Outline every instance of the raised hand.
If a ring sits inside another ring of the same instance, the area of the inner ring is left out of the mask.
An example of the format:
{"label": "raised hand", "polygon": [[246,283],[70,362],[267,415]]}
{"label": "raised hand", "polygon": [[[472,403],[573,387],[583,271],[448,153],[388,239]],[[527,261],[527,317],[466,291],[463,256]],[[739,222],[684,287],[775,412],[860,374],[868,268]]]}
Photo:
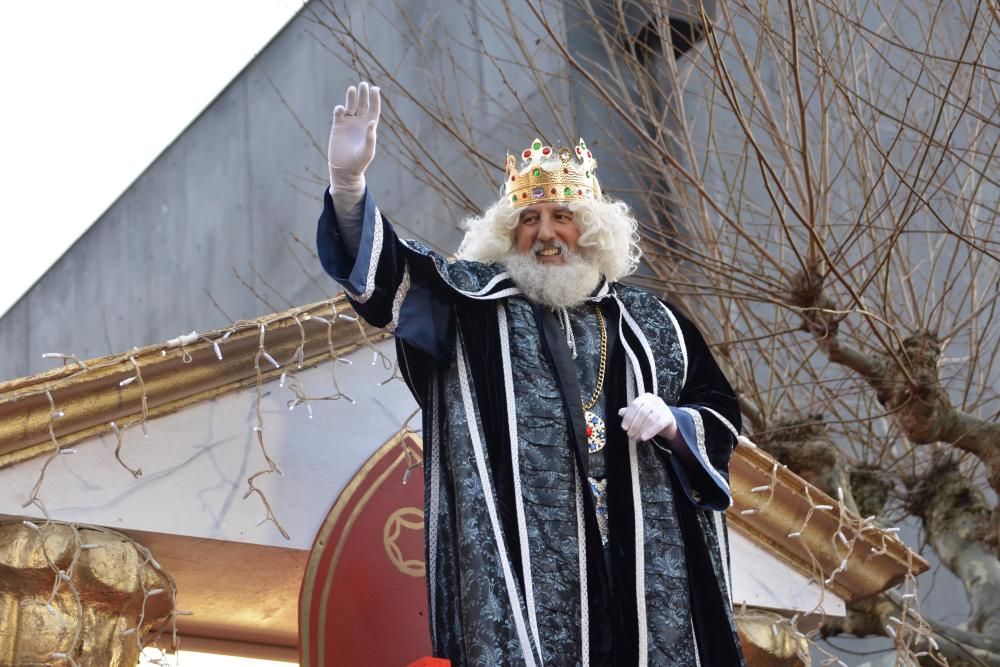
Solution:
{"label": "raised hand", "polygon": [[375,155],[377,126],[379,120],[381,104],[379,87],[370,87],[367,82],[362,82],[356,87],[351,85],[347,90],[345,104],[335,106],[328,150],[328,159],[331,187],[331,192],[342,191],[364,191],[364,173]]}

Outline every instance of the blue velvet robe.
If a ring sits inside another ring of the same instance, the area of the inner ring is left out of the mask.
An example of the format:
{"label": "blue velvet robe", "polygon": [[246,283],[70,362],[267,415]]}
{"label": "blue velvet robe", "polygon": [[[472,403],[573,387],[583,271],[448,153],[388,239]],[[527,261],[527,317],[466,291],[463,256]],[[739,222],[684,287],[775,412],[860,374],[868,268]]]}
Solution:
{"label": "blue velvet robe", "polygon": [[[423,411],[426,490],[425,514],[430,627],[435,656],[451,658],[453,665],[709,665],[727,667],[744,664],[733,622],[724,511],[729,506],[728,463],[741,425],[735,395],[693,324],[644,291],[602,281],[582,308],[569,311],[575,318],[598,306],[608,323],[610,343],[602,412],[607,416],[608,443],[605,449],[609,525],[608,548],[602,547],[592,495],[587,487],[587,453],[579,373],[554,313],[527,300],[501,266],[465,261],[448,261],[416,242],[400,240],[367,194],[361,243],[356,252],[341,240],[328,193],[318,228],[318,252],[325,270],[344,287],[358,313],[373,325],[394,330],[402,373]],[[685,444],[674,455],[662,442],[629,442],[616,412],[635,396],[646,391],[660,395],[675,413]]]}

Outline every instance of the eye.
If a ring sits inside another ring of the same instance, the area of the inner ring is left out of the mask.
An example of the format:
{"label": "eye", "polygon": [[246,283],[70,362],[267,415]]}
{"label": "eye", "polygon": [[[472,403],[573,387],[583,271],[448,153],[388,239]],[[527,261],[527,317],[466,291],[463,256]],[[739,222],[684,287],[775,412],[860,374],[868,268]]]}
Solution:
{"label": "eye", "polygon": [[530,225],[535,224],[538,220],[538,216],[533,215],[529,215],[522,218],[519,224],[526,225]]}

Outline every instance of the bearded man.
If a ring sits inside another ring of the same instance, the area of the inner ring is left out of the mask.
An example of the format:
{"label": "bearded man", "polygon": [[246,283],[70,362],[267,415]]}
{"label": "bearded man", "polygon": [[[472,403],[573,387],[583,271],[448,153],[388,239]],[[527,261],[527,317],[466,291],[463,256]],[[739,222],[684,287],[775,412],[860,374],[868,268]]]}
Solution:
{"label": "bearded man", "polygon": [[740,418],[735,395],[694,326],[657,297],[617,282],[635,270],[640,254],[636,223],[626,204],[603,197],[595,175],[596,161],[582,140],[570,151],[535,142],[517,158],[507,156],[504,196],[468,225],[457,261],[443,258],[420,243],[399,239],[366,190],[364,172],[374,156],[380,105],[379,89],[360,83],[335,110],[329,148],[330,185],[318,229],[319,256],[326,271],[344,287],[358,313],[373,325],[394,330],[400,369],[424,413],[426,555],[431,634],[435,655],[458,665],[743,665],[733,623],[724,512],[729,505],[728,462],[738,437]]}

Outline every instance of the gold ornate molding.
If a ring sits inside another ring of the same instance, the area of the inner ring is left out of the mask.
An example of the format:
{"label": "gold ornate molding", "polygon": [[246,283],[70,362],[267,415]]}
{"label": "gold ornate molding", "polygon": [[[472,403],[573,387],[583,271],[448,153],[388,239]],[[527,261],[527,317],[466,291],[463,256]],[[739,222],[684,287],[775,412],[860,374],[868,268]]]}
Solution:
{"label": "gold ornate molding", "polygon": [[[241,388],[256,382],[255,362],[259,346],[261,324],[265,325],[266,352],[277,360],[295,359],[298,346],[303,345],[303,365],[312,366],[389,336],[360,322],[335,317],[332,310],[350,317],[356,317],[343,295],[329,301],[312,304],[200,335],[195,343],[178,347],[165,343],[84,362],[86,370],[74,361],[58,369],[0,384],[0,468],[52,451],[50,422],[61,445],[70,445],[110,431],[110,421],[120,422],[141,417],[143,393],[147,399],[147,417],[157,417]],[[262,358],[259,362],[265,382],[282,372]],[[46,391],[63,416],[50,421],[51,408]],[[143,382],[120,383],[136,375],[135,364],[141,371]],[[219,344],[223,359],[217,357],[213,341]]]}
{"label": "gold ornate molding", "polygon": [[849,601],[868,596],[900,583],[909,571],[918,574],[928,569],[928,563],[891,533],[865,522],[842,507],[840,503],[789,470],[759,448],[740,444],[730,463],[731,487],[734,503],[727,513],[730,526],[806,576],[825,583],[825,587],[844,600]]}
{"label": "gold ornate molding", "polygon": [[123,667],[137,664],[143,638],[160,624],[170,619],[174,611],[175,587],[173,581],[159,566],[146,549],[121,533],[101,528],[48,523],[34,529],[23,522],[0,522],[0,664],[93,665]]}

